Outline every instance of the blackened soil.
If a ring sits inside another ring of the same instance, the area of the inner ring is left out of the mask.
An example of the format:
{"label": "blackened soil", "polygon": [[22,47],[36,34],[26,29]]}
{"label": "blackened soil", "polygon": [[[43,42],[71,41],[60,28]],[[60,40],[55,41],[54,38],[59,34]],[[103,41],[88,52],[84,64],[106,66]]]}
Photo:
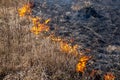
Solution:
{"label": "blackened soil", "polygon": [[[34,0],[35,5],[33,9],[33,15],[41,17],[45,19],[50,18],[52,19],[50,23],[48,24],[50,27],[51,31],[52,31],[58,36],[65,37],[63,38],[69,39],[74,38],[75,42],[73,42],[83,46],[85,48],[90,48],[92,51],[88,54],[94,56],[90,63],[89,68],[92,69],[96,69],[101,70],[105,72],[114,72],[116,75],[118,80],[120,79],[120,48],[119,50],[120,46],[120,0],[89,0],[90,1],[90,5],[84,2],[88,0]],[[109,46],[113,46],[116,47],[115,50],[111,48],[108,49]]]}

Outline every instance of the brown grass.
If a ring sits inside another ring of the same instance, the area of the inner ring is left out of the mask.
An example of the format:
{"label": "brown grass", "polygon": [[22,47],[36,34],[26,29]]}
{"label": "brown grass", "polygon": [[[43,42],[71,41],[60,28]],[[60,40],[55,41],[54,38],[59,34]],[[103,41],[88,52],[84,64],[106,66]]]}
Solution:
{"label": "brown grass", "polygon": [[[37,40],[36,37],[34,34],[30,33],[29,28],[30,30],[31,25],[30,21],[25,18],[20,18],[17,13],[18,6],[15,5],[19,3],[20,5],[24,3],[24,0],[23,2],[8,0],[10,1],[4,0],[3,0],[0,6],[2,6],[0,9],[0,52],[0,80],[14,80],[18,79],[23,80],[68,80],[79,79],[78,73],[75,72],[75,66],[77,62],[77,58],[71,55],[69,55],[62,53],[59,51],[59,47],[57,43],[53,43],[49,38],[44,38],[44,36],[40,35],[39,35]],[[14,6],[12,5],[13,3],[14,5]]]}
{"label": "brown grass", "polygon": [[75,68],[78,60],[79,60],[79,58],[69,54],[70,55],[60,52],[59,48],[60,48],[58,43],[52,42],[49,37],[47,38],[42,34],[41,34],[37,36],[38,38],[36,39],[36,36],[30,32],[30,29],[32,26],[31,22],[26,17],[22,18],[19,17],[17,13],[18,8],[22,6],[21,5],[26,3],[29,0],[1,0],[0,3],[0,80],[90,80],[90,78],[89,73],[87,73],[85,72],[82,76],[81,73],[77,73]]}

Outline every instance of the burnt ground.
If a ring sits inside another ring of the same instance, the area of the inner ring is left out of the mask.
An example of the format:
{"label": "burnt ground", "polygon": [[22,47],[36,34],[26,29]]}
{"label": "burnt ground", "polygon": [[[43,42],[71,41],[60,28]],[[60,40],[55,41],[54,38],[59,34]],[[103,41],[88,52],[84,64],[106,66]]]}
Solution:
{"label": "burnt ground", "polygon": [[[105,72],[114,72],[117,77],[120,76],[120,0],[89,0],[89,4],[84,2],[88,0],[35,0],[34,2],[35,4],[33,10],[33,15],[41,17],[45,19],[50,18],[52,19],[50,23],[49,23],[51,31],[52,32],[53,32],[58,36],[65,37],[63,38],[69,39],[73,38],[74,39],[74,43],[76,43],[84,47],[82,48],[90,48],[91,50],[91,52],[87,55],[91,55],[94,56],[88,66],[90,66],[91,69],[96,69],[101,70]],[[117,79],[118,80],[120,79],[120,77]]]}

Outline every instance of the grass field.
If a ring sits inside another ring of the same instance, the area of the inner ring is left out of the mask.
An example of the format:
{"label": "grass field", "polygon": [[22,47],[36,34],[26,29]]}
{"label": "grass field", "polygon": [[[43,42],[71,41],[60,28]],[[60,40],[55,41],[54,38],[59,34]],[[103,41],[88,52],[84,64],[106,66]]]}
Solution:
{"label": "grass field", "polygon": [[[79,72],[76,72],[76,64],[78,63],[79,59],[82,56],[86,54],[82,53],[79,56],[79,57],[75,56],[72,54],[66,54],[66,52],[62,52],[60,49],[60,47],[59,42],[56,42],[52,41],[50,37],[46,37],[46,34],[42,33],[36,36],[36,35],[30,32],[30,30],[33,24],[31,22],[26,16],[24,17],[20,17],[18,14],[18,8],[23,7],[21,6],[25,4],[29,1],[21,0],[0,0],[0,80],[104,80],[104,78],[105,72],[103,72],[99,70],[93,70],[93,69],[89,67],[92,66],[92,62],[93,61],[89,60],[85,70],[83,73]],[[113,79],[105,79],[108,80],[115,80]],[[110,75],[113,77],[115,76]]]}

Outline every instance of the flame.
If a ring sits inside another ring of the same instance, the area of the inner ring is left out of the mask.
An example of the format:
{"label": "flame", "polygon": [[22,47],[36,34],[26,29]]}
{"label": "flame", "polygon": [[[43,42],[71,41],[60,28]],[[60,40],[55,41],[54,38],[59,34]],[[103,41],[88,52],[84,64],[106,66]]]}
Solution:
{"label": "flame", "polygon": [[39,34],[40,30],[40,28],[35,26],[33,26],[31,30],[31,32],[32,32],[37,35]]}
{"label": "flame", "polygon": [[86,62],[92,57],[88,56],[84,56],[80,58],[79,62]]}
{"label": "flame", "polygon": [[55,35],[50,35],[50,39],[53,41],[57,42],[61,42],[63,40],[59,37],[55,37]]}
{"label": "flame", "polygon": [[68,45],[67,42],[63,42],[63,40],[60,44],[60,47],[62,51],[67,53],[68,52],[71,50],[71,46]]}
{"label": "flame", "polygon": [[104,80],[115,80],[115,76],[111,73],[106,73],[108,74],[104,75]]}
{"label": "flame", "polygon": [[60,46],[60,50],[65,53],[71,53],[77,56],[78,54],[78,45],[76,44],[77,45],[72,45],[72,46],[67,42],[62,39],[63,38],[57,37],[53,34],[54,35],[51,35],[49,36],[52,41],[59,42]]}
{"label": "flame", "polygon": [[51,20],[52,19],[47,19],[45,22],[45,24],[49,23]]}
{"label": "flame", "polygon": [[[45,20],[45,22],[44,23],[40,23],[41,18],[37,17],[34,17],[34,18],[30,16],[27,17],[30,18],[32,21],[33,25],[31,29],[31,32],[37,35],[41,32],[45,31],[49,31],[49,26],[45,25],[47,24],[52,20],[50,19]],[[72,46],[68,44],[68,43],[63,41],[60,37],[50,36],[50,37],[52,41],[60,42],[60,48],[62,52],[76,54],[74,55],[78,55],[78,45],[74,45]],[[79,61],[76,65],[76,71],[78,72],[82,72],[83,74],[86,68],[86,65],[88,61],[91,57],[89,56],[85,56],[81,57]],[[27,4],[23,5],[22,7],[18,9],[18,13],[20,17],[23,17],[30,14],[32,12],[31,7],[34,5],[30,3]],[[106,73],[108,74],[104,75],[104,80],[115,80],[115,76],[111,73]],[[93,70],[90,75],[92,77],[98,72],[95,70]],[[86,51],[87,53],[91,51],[90,49],[86,49]],[[71,39],[70,42],[72,42],[75,40]]]}
{"label": "flame", "polygon": [[58,37],[52,37],[51,40],[56,42],[60,42],[62,39]]}
{"label": "flame", "polygon": [[27,4],[23,5],[23,7],[19,9],[18,8],[18,13],[20,17],[24,17],[26,15],[31,13],[31,7],[30,9],[31,5],[30,3]]}
{"label": "flame", "polygon": [[74,45],[72,46],[67,43],[68,42],[61,41],[60,43],[60,47],[61,51],[67,53],[71,53],[77,55],[78,53],[77,48],[78,50],[78,45]]}
{"label": "flame", "polygon": [[86,67],[86,63],[84,62],[79,62],[76,66],[76,71],[78,72],[82,72],[83,73]]}
{"label": "flame", "polygon": [[32,32],[37,35],[41,32],[46,31],[46,32],[49,31],[49,27],[43,24],[37,24],[39,25],[34,25],[31,30],[31,32]]}
{"label": "flame", "polygon": [[42,19],[38,17],[34,17],[36,18],[32,18],[33,28],[32,26],[31,32],[37,35],[41,32],[45,31],[49,31],[49,27],[43,23],[38,22]]}
{"label": "flame", "polygon": [[32,23],[35,25],[39,24],[39,21],[42,19],[38,17],[33,17],[35,18],[30,18],[32,19]]}
{"label": "flame", "polygon": [[84,73],[86,66],[87,61],[92,57],[89,56],[85,56],[81,57],[77,65],[76,66],[76,70],[77,72],[81,72]]}

